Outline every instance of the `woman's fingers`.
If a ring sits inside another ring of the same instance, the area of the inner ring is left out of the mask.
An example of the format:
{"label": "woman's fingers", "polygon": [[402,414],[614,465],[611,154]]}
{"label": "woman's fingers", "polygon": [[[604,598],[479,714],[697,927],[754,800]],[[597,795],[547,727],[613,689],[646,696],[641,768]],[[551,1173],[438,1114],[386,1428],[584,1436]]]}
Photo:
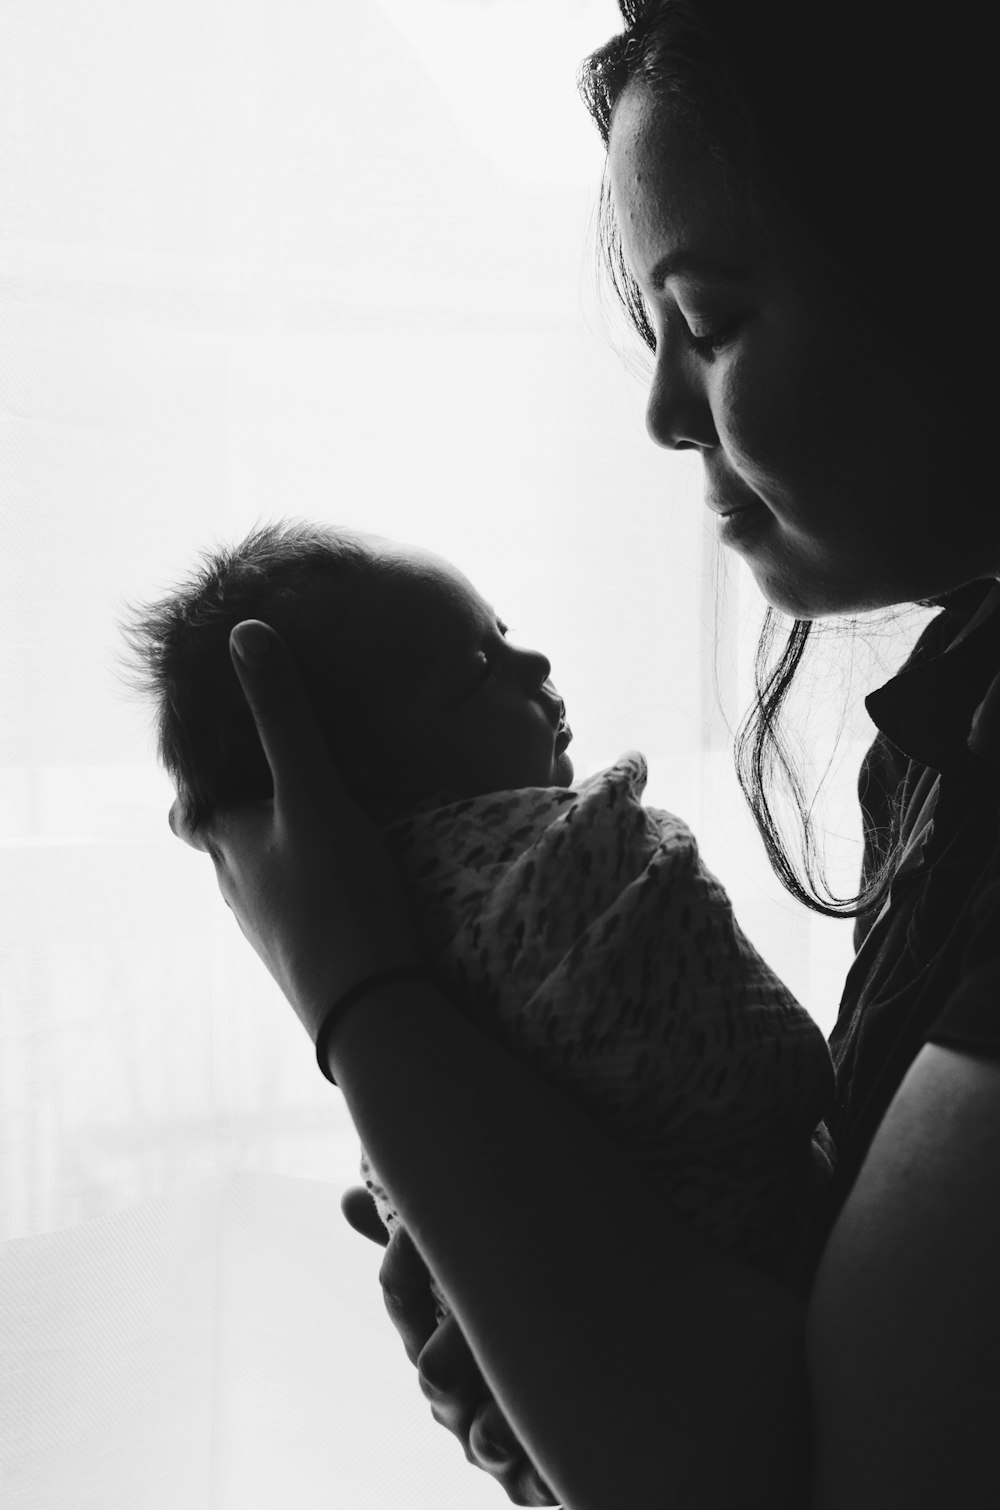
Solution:
{"label": "woman's fingers", "polygon": [[496,1479],[504,1489],[512,1503],[519,1506],[548,1507],[559,1503],[524,1451],[496,1401],[490,1396],[475,1414],[468,1434],[467,1459]]}
{"label": "woman's fingers", "polygon": [[232,661],[252,715],[272,773],[276,797],[283,802],[303,789],[309,792],[336,777],[320,729],[296,663],[279,635],[262,621],[246,620],[234,627],[230,639]]}
{"label": "woman's fingers", "polygon": [[383,1247],[388,1246],[389,1234],[379,1215],[373,1199],[365,1187],[352,1187],[345,1192],[341,1199],[341,1210],[349,1224],[357,1232]]}
{"label": "woman's fingers", "polygon": [[[426,1265],[405,1229],[398,1226],[390,1239],[380,1273],[386,1307],[411,1362],[417,1366],[420,1388],[430,1403],[433,1417],[459,1439],[468,1461],[496,1478],[513,1504],[524,1506],[552,1506],[558,1503],[528,1457],[486,1383],[454,1315],[438,1323]],[[358,1197],[368,1199],[366,1191],[347,1191],[341,1206],[352,1225],[369,1236],[367,1215]]]}
{"label": "woman's fingers", "polygon": [[387,1311],[402,1340],[410,1361],[416,1365],[422,1349],[437,1327],[434,1297],[430,1289],[428,1270],[406,1230],[397,1226],[389,1242],[379,1275]]}
{"label": "woman's fingers", "polygon": [[475,1412],[489,1399],[489,1392],[475,1359],[454,1316],[448,1316],[435,1328],[416,1358],[420,1387],[431,1405],[435,1420],[466,1440]]}
{"label": "woman's fingers", "polygon": [[498,1481],[513,1504],[524,1506],[551,1506],[558,1503],[536,1470],[497,1401],[493,1398],[454,1316],[449,1316],[430,1337],[417,1359],[421,1390],[430,1402],[433,1418],[459,1438],[468,1461]]}

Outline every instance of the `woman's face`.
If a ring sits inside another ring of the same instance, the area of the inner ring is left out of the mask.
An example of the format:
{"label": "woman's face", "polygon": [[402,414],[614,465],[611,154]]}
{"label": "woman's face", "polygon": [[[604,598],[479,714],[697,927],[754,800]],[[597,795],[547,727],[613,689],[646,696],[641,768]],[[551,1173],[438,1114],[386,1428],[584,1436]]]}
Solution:
{"label": "woman's face", "polygon": [[[886,326],[854,307],[835,274],[795,225],[775,220],[756,235],[747,207],[734,204],[720,171],[672,111],[642,83],[631,84],[615,108],[609,148],[611,187],[626,258],[646,300],[658,347],[646,421],[653,440],[666,447],[698,449],[704,462],[706,504],[719,515],[720,540],[743,555],[768,603],[801,619],[862,611],[937,595],[969,581],[1000,573],[1000,519],[985,475],[985,392],[956,348],[954,362],[943,360],[939,313],[927,311],[933,349],[898,334],[892,288],[876,292],[885,302]],[[863,259],[864,227],[858,227],[859,255]]]}

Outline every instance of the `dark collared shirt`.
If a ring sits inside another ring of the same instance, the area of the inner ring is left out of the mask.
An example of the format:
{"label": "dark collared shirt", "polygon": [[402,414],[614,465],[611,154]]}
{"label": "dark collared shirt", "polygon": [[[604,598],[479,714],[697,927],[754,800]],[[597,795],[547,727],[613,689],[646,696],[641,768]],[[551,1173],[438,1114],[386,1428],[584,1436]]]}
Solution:
{"label": "dark collared shirt", "polygon": [[[866,699],[867,710],[880,731],[863,764],[858,789],[867,830],[886,827],[893,794],[903,794],[902,851],[889,898],[877,918],[859,917],[855,930],[856,958],[848,975],[837,1021],[830,1040],[837,1072],[836,1105],[828,1123],[838,1145],[840,1160],[830,1202],[831,1219],[847,1194],[879,1124],[911,1063],[925,1042],[1000,1055],[1000,586],[993,581],[973,585],[942,600],[946,605],[925,630],[900,673]],[[868,838],[865,848],[865,875],[870,874],[877,852]]]}

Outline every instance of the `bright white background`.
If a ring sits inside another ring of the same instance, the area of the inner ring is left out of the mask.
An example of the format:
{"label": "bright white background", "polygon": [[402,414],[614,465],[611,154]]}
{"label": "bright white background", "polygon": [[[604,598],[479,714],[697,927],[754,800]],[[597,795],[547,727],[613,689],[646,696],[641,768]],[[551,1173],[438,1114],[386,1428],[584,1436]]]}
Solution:
{"label": "bright white background", "polygon": [[[727,727],[746,706],[759,599],[739,562],[717,600],[715,549],[691,461],[657,452],[643,434],[641,386],[614,350],[595,297],[591,229],[603,154],[573,88],[577,61],[618,26],[609,0],[6,0],[0,32],[0,1171],[0,1488],[9,1510],[191,1510],[497,1506],[507,1500],[434,1424],[380,1303],[376,1252],[342,1223],[338,1194],[356,1179],[357,1142],[338,1094],[317,1074],[310,1046],[218,899],[210,866],[168,835],[169,787],[153,761],[148,716],[116,679],[117,617],[125,603],[165,591],[203,548],[283,513],[340,521],[428,545],[453,559],[496,604],[519,640],[546,650],[572,718],[578,776],[637,746],[651,759],[650,802],[684,814],[731,893],[747,933],[826,1027],[850,956],[850,925],[815,919],[777,889],[734,782]],[[870,732],[863,715],[848,722],[832,804],[834,877],[849,889],[858,863],[851,767]],[[817,758],[845,700],[839,670],[822,682],[804,752]]]}

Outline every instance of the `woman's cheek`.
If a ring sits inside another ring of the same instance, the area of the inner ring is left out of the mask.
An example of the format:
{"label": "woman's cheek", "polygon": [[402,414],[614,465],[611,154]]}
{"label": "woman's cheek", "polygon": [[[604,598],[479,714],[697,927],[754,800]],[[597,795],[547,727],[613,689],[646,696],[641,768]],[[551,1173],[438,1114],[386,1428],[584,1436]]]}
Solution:
{"label": "woman's cheek", "polygon": [[793,448],[790,403],[784,394],[780,374],[772,374],[764,364],[753,359],[753,351],[733,356],[719,372],[716,411],[716,425],[722,447],[731,470],[753,491],[766,499],[779,489]]}
{"label": "woman's cheek", "polygon": [[849,344],[827,318],[810,319],[789,313],[784,319],[754,322],[746,341],[724,375],[723,409],[729,418],[728,437],[735,463],[750,484],[765,497],[808,496],[838,469],[856,443],[870,406],[868,396],[861,391]]}

